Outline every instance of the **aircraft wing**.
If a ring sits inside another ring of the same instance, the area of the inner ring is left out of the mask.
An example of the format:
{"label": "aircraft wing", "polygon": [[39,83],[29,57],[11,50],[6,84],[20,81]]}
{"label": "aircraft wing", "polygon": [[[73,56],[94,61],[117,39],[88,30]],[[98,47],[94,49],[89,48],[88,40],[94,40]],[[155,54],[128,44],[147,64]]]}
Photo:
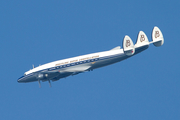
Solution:
{"label": "aircraft wing", "polygon": [[80,73],[82,73],[89,70],[91,66],[77,66],[79,67],[75,67],[64,70],[62,70],[59,72],[60,74],[52,79],[52,81],[55,81],[68,76],[72,75],[76,75]]}
{"label": "aircraft wing", "polygon": [[72,67],[68,69],[60,71],[60,73],[63,72],[72,72],[70,73],[83,72],[89,70],[89,68],[92,66],[75,66],[77,67]]}

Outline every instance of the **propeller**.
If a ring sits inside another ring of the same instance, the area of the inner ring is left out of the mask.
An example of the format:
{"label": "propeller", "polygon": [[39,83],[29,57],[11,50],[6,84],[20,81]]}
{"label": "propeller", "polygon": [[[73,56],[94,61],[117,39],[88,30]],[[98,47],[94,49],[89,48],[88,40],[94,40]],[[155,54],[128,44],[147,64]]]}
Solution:
{"label": "propeller", "polygon": [[50,80],[48,80],[49,84],[50,88],[51,87],[51,83]]}
{"label": "propeller", "polygon": [[40,89],[41,87],[40,80],[38,80],[39,86]]}

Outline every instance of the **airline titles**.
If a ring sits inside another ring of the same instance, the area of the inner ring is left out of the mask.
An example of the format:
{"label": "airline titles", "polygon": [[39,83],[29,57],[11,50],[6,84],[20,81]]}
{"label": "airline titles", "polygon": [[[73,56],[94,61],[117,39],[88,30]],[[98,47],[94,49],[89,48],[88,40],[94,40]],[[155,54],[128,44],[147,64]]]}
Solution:
{"label": "airline titles", "polygon": [[71,60],[73,61],[68,61],[56,64],[55,66],[58,66],[71,63],[82,61],[91,59],[95,58],[99,58],[99,55],[95,55],[97,56],[88,57],[79,59]]}

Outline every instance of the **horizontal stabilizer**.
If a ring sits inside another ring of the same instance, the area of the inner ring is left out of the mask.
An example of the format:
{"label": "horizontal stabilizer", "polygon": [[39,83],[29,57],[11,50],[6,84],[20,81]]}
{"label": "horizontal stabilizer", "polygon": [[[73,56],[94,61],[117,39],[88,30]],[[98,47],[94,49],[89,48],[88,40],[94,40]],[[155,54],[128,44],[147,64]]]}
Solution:
{"label": "horizontal stabilizer", "polygon": [[149,42],[147,37],[145,33],[142,31],[140,31],[138,35],[137,41],[135,45],[135,49],[136,48],[144,46],[148,46],[147,45],[149,46]]}
{"label": "horizontal stabilizer", "polygon": [[135,50],[133,42],[130,37],[126,35],[124,38],[123,43],[123,49],[125,54],[129,56],[134,54],[135,52]]}
{"label": "horizontal stabilizer", "polygon": [[109,51],[118,50],[122,47],[118,46],[114,48]]}
{"label": "horizontal stabilizer", "polygon": [[163,35],[160,29],[159,28],[155,26],[152,32],[152,36],[153,44],[157,47],[163,45],[164,41]]}

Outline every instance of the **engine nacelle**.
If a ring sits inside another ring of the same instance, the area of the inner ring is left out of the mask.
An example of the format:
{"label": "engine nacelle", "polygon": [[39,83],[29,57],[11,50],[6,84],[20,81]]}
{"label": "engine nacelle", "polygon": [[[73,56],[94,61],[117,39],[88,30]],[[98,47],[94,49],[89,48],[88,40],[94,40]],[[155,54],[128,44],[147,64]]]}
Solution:
{"label": "engine nacelle", "polygon": [[48,75],[49,74],[38,74],[37,77],[37,79],[41,80],[46,79],[47,79]]}

